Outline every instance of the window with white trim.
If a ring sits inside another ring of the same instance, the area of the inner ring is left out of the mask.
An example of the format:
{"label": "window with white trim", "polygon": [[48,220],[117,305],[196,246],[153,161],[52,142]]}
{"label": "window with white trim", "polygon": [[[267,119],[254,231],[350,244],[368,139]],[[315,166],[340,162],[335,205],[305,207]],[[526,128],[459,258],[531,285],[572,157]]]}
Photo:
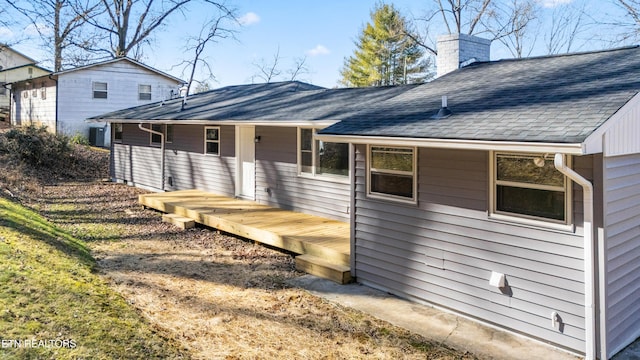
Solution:
{"label": "window with white trim", "polygon": [[493,212],[497,214],[505,214],[529,219],[545,221],[562,224],[566,224],[570,221],[568,213],[570,197],[569,185],[565,176],[554,167],[553,158],[549,159],[543,154],[529,154],[495,153],[493,161]]}
{"label": "window with white trim", "polygon": [[145,85],[139,84],[138,87],[139,100],[150,100],[152,99],[151,92],[151,85]]}
{"label": "window with white trim", "polygon": [[93,82],[93,98],[96,99],[107,99],[108,95],[108,84],[105,82]]}
{"label": "window with white trim", "polygon": [[214,155],[220,155],[220,127],[205,127],[205,132],[204,139],[205,143],[204,146],[205,154]]}
{"label": "window with white trim", "polygon": [[114,142],[116,142],[121,143],[123,139],[123,124],[121,123],[113,123],[112,126],[113,126]]}
{"label": "window with white trim", "polygon": [[326,142],[315,139],[314,141],[315,129],[309,128],[299,128],[299,170],[300,174],[316,176],[333,176],[346,177],[349,173],[349,145],[345,143]]}
{"label": "window with white trim", "polygon": [[368,195],[380,196],[415,202],[416,198],[416,179],[415,148],[379,146],[370,146],[368,157]]}

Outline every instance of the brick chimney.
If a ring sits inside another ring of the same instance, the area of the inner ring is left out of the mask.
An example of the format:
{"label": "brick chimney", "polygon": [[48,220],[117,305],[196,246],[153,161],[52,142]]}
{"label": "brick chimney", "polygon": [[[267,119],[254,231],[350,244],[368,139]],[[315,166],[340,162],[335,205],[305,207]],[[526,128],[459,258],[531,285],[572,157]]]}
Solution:
{"label": "brick chimney", "polygon": [[490,50],[491,40],[481,38],[474,36],[463,34],[450,34],[437,37],[437,56],[436,61],[437,73],[436,78],[461,68],[463,64],[467,64],[478,61],[490,61]]}

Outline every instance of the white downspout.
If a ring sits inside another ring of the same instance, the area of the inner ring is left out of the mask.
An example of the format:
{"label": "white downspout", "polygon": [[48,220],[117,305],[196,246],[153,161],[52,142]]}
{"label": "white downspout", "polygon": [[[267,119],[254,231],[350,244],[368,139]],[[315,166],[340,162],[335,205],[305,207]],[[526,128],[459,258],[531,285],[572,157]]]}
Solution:
{"label": "white downspout", "polygon": [[584,226],[584,258],[585,268],[584,272],[585,292],[585,360],[595,360],[596,346],[595,336],[596,332],[595,299],[595,288],[596,284],[595,273],[595,251],[593,243],[593,185],[586,179],[571,169],[566,166],[564,154],[556,153],[554,160],[554,165],[556,169],[581,186],[583,190]]}
{"label": "white downspout", "polygon": [[161,190],[165,192],[165,142],[164,133],[143,127],[143,123],[139,123],[138,126],[140,130],[157,135],[161,136]]}

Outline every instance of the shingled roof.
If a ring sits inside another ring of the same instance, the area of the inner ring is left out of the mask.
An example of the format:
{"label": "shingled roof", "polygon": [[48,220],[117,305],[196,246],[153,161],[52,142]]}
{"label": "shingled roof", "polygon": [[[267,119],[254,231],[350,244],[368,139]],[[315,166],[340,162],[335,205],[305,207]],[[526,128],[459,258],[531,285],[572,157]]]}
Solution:
{"label": "shingled roof", "polygon": [[[443,76],[427,84],[398,86],[342,89],[327,89],[299,82],[291,82],[230,86],[190,96],[185,107],[181,108],[181,98],[118,111],[91,118],[95,121],[114,121],[133,122],[140,121],[191,122],[322,121],[330,120],[333,124],[318,133],[322,135],[439,139],[557,143],[581,143],[602,124],[640,91],[640,48],[636,46],[612,50],[576,54],[476,63]],[[440,108],[442,96],[447,96],[451,116],[438,119],[433,118]]]}
{"label": "shingled roof", "polygon": [[[447,139],[561,143],[580,143],[584,140],[640,91],[640,48],[636,46],[614,50],[555,56],[477,63],[439,78],[432,82],[416,87],[389,101],[378,104],[358,117],[346,119],[321,131],[319,134]],[[440,109],[442,96],[448,96],[448,107],[452,112],[451,116],[439,119],[431,118]]]}

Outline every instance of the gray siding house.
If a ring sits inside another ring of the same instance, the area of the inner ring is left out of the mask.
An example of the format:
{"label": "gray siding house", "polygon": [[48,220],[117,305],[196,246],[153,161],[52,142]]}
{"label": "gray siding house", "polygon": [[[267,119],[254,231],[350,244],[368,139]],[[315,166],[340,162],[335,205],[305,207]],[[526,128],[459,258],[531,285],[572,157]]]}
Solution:
{"label": "gray siding house", "polygon": [[[456,69],[427,84],[363,89],[319,89],[298,82],[229,87],[190,97],[184,107],[180,99],[101,115],[93,120],[113,123],[112,176],[116,180],[161,190],[195,188],[250,198],[263,203],[350,221],[352,234],[351,271],[358,282],[419,302],[429,304],[595,359],[608,359],[640,336],[640,102],[640,47],[516,60],[488,61],[489,43],[463,35],[445,38],[454,50],[445,52]],[[463,51],[470,40],[473,49]]]}

